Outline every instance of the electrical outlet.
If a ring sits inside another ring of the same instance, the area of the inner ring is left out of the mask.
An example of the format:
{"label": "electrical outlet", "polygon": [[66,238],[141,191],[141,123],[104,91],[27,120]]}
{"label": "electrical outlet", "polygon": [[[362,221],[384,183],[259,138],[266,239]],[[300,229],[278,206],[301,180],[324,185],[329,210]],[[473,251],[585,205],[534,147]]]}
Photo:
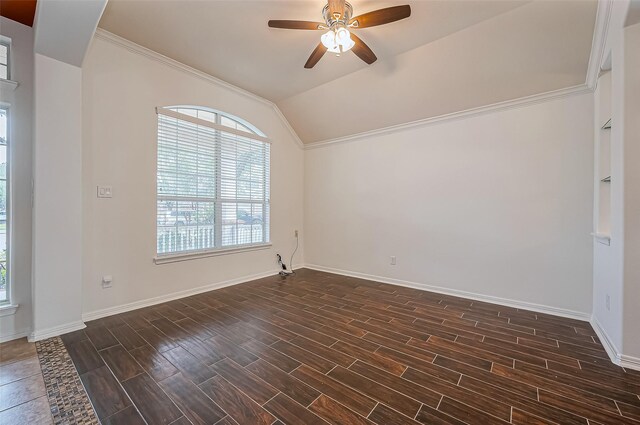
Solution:
{"label": "electrical outlet", "polygon": [[102,288],[105,289],[111,288],[113,284],[113,280],[112,276],[108,275],[107,276],[103,276],[102,281]]}
{"label": "electrical outlet", "polygon": [[294,230],[294,235],[297,239],[299,235],[299,234],[298,230],[296,230],[298,229]]}
{"label": "electrical outlet", "polygon": [[391,256],[390,259],[390,264],[392,265],[396,265],[396,256]]}
{"label": "electrical outlet", "polygon": [[610,310],[610,297],[607,293],[606,298],[606,308],[609,312]]}

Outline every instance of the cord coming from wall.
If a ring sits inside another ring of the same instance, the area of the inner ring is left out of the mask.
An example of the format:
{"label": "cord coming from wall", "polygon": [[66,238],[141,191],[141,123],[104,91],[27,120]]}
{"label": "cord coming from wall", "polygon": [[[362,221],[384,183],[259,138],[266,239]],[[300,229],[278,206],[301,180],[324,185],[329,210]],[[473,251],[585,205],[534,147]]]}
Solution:
{"label": "cord coming from wall", "polygon": [[296,229],[295,234],[296,242],[296,246],[290,258],[290,269],[287,269],[286,264],[282,260],[281,254],[276,254],[277,259],[279,266],[280,264],[281,269],[279,273],[282,276],[287,276],[296,273],[293,269],[293,260],[294,256],[297,251],[299,246],[299,241],[298,232]]}

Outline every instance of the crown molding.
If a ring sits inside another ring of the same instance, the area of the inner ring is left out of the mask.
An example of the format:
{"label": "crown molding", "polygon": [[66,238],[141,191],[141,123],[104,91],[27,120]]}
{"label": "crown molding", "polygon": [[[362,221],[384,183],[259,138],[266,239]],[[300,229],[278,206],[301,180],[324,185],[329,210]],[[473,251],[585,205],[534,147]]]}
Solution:
{"label": "crown molding", "polygon": [[595,88],[605,53],[605,47],[613,0],[598,0],[594,31],[585,84],[575,86],[465,110],[390,126],[346,136],[304,144],[276,103],[201,71],[100,28],[95,33],[96,38],[104,40],[124,48],[132,52],[159,62],[212,84],[217,85],[261,103],[271,108],[281,121],[294,140],[297,146],[305,150],[318,148],[334,144],[354,141],[369,137],[387,134],[412,128],[424,126],[505,110],[541,103],[560,98],[592,92]]}
{"label": "crown molding", "polygon": [[344,143],[378,135],[383,135],[416,127],[425,126],[451,120],[466,118],[477,115],[511,109],[544,102],[564,97],[583,94],[591,92],[595,89],[597,81],[605,55],[605,47],[612,9],[614,0],[598,0],[592,43],[585,84],[497,103],[452,113],[391,126],[346,136],[304,144],[305,151],[338,143]]}
{"label": "crown molding", "polygon": [[283,123],[300,148],[304,150],[304,144],[295,131],[285,116],[281,111],[279,107],[274,103],[272,103],[272,106],[275,112],[280,118]]}
{"label": "crown molding", "polygon": [[270,107],[279,118],[294,140],[297,146],[301,148],[304,146],[301,140],[286,118],[275,103],[246,90],[206,73],[163,55],[103,29],[99,27],[95,33],[95,38],[102,40],[123,48],[131,52],[158,62],[189,75],[200,79],[206,82],[226,89],[233,92]]}
{"label": "crown molding", "polygon": [[359,133],[352,135],[331,139],[305,144],[304,149],[306,150],[324,147],[335,144],[350,142],[370,137],[388,134],[413,128],[437,124],[448,121],[458,120],[489,113],[519,108],[531,105],[542,103],[561,98],[585,94],[593,92],[594,91],[585,84],[571,87],[497,103],[438,116],[385,127],[378,129]]}
{"label": "crown molding", "polygon": [[613,5],[613,0],[598,0],[594,31],[586,78],[586,86],[592,89],[595,89],[600,71],[604,60],[607,35],[611,17],[611,13]]}

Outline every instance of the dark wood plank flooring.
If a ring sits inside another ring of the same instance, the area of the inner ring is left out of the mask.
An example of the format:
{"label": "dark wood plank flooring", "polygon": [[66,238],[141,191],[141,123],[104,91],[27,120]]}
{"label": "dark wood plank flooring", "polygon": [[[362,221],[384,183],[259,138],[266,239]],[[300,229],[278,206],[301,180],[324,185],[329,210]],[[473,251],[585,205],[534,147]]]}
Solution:
{"label": "dark wood plank flooring", "polygon": [[63,340],[102,422],[112,424],[343,424],[566,424],[587,425],[640,424],[640,372],[613,366],[589,323],[423,291],[309,270],[300,270],[294,276],[267,278],[89,322],[84,330],[65,335]]}

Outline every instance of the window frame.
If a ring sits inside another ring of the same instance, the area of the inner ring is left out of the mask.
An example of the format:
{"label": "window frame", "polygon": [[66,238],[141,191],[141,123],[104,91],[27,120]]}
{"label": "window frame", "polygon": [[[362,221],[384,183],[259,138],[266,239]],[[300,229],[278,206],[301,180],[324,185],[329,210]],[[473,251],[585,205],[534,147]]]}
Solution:
{"label": "window frame", "polygon": [[[5,266],[6,272],[5,276],[6,282],[5,286],[6,290],[6,299],[0,299],[0,309],[5,309],[9,307],[15,307],[12,302],[13,298],[13,292],[11,274],[11,247],[12,243],[11,220],[11,157],[11,130],[10,109],[9,105],[0,103],[0,109],[5,113],[6,137],[5,141],[6,151],[5,189],[5,197],[6,207],[5,212],[6,216],[5,223],[6,252],[5,261]],[[0,317],[5,314],[0,313]]]}
{"label": "window frame", "polygon": [[0,80],[8,81],[12,81],[11,78],[12,78],[11,65],[11,41],[8,39],[4,37],[0,36],[0,45],[6,46],[7,52],[6,68],[7,70],[6,78],[0,78]]}
{"label": "window frame", "polygon": [[[220,151],[216,156],[215,196],[213,200],[215,206],[214,213],[215,246],[211,248],[197,249],[163,253],[158,253],[158,203],[161,197],[158,191],[158,156],[160,124],[157,120],[156,131],[156,166],[155,170],[156,188],[156,242],[154,264],[161,264],[257,250],[269,249],[272,245],[270,238],[271,232],[271,225],[270,212],[271,208],[270,189],[271,159],[269,151],[268,159],[264,164],[269,173],[265,178],[265,194],[270,194],[261,202],[254,202],[242,199],[226,199],[221,197],[221,173],[222,169]],[[173,116],[179,114],[184,117],[186,121],[205,126],[209,123],[208,127],[213,128],[218,132],[222,131],[265,143],[270,152],[271,141],[255,126],[241,118],[222,111],[206,107],[191,105],[179,105],[175,106],[156,107],[157,115]],[[263,216],[262,242],[223,246],[221,241],[222,223],[222,210],[221,206],[224,202],[247,203],[251,204],[256,203],[263,205]],[[215,114],[215,122],[179,112],[178,109],[187,109]],[[222,118],[227,118],[251,131],[251,133],[222,124]],[[181,119],[180,115],[174,118]]]}

